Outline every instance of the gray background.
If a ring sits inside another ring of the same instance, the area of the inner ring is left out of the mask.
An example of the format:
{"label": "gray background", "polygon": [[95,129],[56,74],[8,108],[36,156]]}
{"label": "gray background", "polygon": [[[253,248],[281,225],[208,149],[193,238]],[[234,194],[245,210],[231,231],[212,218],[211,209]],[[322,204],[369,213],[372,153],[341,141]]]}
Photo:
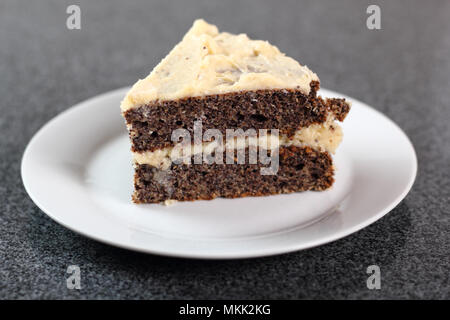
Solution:
{"label": "gray background", "polygon": [[[7,298],[357,298],[449,298],[450,283],[449,279],[450,133],[450,1],[247,1],[185,1],[18,1],[0,0],[0,298]],[[55,223],[34,205],[23,188],[20,176],[20,162],[25,146],[36,131],[54,116],[78,102],[109,90],[128,85],[144,75],[179,41],[194,19],[202,17],[230,32],[247,32],[251,37],[266,39],[319,74],[323,87],[339,91],[364,101],[385,113],[403,128],[411,139],[418,153],[419,173],[413,189],[402,203],[387,216],[362,231],[336,242],[306,251],[266,258],[232,261],[205,261],[177,259],[136,253],[108,246],[82,237]],[[372,32],[365,27],[368,4],[379,4],[382,11],[382,30]],[[366,288],[366,267],[372,264],[380,265],[382,274],[382,289],[374,292]],[[67,265],[80,265],[82,274],[82,290],[69,291],[65,284]],[[79,3],[82,13],[82,30],[66,29],[66,6]]]}

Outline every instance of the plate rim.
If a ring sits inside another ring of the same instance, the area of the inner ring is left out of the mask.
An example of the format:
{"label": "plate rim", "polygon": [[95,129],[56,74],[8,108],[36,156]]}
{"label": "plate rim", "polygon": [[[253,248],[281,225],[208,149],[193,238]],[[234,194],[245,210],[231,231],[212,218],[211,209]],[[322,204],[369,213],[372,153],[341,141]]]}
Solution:
{"label": "plate rim", "polygon": [[[22,184],[29,197],[38,208],[54,221],[66,228],[78,234],[102,243],[120,248],[148,254],[154,254],[162,256],[181,258],[216,260],[226,260],[264,257],[278,255],[308,249],[339,240],[363,229],[377,221],[395,208],[406,196],[414,185],[418,170],[418,158],[413,144],[402,128],[386,115],[380,111],[359,100],[344,94],[329,89],[321,88],[319,92],[326,92],[327,95],[333,95],[345,98],[353,103],[356,103],[376,113],[396,128],[405,140],[411,152],[412,173],[409,177],[408,183],[404,186],[402,190],[393,201],[383,209],[370,217],[353,226],[310,242],[291,243],[290,245],[286,245],[282,248],[276,247],[265,248],[263,252],[256,250],[252,252],[214,253],[177,252],[176,250],[170,251],[161,250],[160,248],[150,247],[143,248],[103,238],[95,234],[91,234],[86,232],[66,223],[56,215],[52,214],[34,195],[27,186],[27,178],[24,173],[28,154],[34,142],[38,140],[45,130],[54,123],[71,113],[84,108],[89,108],[91,103],[95,103],[96,100],[101,100],[108,96],[121,92],[125,93],[130,87],[126,86],[120,88],[108,91],[89,98],[75,104],[53,117],[34,133],[26,146],[22,155],[20,167]],[[285,234],[297,231],[302,228],[295,228],[281,233]],[[324,219],[320,219],[314,223],[319,223]]]}

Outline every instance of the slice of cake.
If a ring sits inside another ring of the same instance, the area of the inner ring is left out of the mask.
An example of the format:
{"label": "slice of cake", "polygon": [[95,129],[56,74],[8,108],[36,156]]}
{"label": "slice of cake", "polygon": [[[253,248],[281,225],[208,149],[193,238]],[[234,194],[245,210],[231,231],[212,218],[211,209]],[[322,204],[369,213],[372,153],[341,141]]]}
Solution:
{"label": "slice of cake", "polygon": [[129,131],[135,168],[133,201],[137,203],[150,203],[204,199],[259,196],[310,190],[323,190],[332,187],[334,170],[331,154],[335,151],[342,138],[342,131],[336,122],[343,121],[349,111],[349,104],[343,99],[323,99],[317,95],[319,80],[316,74],[265,41],[251,40],[244,34],[235,35],[224,32],[220,33],[216,27],[198,19],[182,40],[154,69],[149,76],[135,84],[121,103],[121,109]]}

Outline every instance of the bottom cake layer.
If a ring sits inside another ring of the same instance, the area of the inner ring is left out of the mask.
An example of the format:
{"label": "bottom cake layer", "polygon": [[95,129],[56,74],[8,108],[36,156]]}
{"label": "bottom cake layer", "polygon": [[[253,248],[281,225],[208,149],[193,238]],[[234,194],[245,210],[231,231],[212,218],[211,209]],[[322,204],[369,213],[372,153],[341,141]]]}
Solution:
{"label": "bottom cake layer", "polygon": [[[199,200],[209,200],[218,197],[233,198],[251,196],[261,196],[284,193],[290,193],[311,190],[324,190],[330,187],[334,181],[333,175],[334,171],[332,160],[328,152],[321,152],[309,147],[301,147],[291,146],[279,148],[279,167],[277,173],[273,175],[262,175],[259,169],[268,167],[262,164],[209,164],[205,163],[199,164],[172,164],[168,170],[163,170],[144,164],[136,164],[135,171],[135,190],[132,198],[135,203],[156,203],[168,200],[186,201]],[[248,156],[248,148],[245,152]]]}

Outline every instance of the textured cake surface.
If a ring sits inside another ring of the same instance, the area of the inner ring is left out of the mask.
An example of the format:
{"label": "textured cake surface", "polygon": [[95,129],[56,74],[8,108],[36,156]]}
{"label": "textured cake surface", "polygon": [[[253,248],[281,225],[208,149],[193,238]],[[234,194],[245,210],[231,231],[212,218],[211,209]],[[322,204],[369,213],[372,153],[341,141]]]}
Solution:
{"label": "textured cake surface", "polygon": [[123,113],[128,123],[133,152],[152,151],[172,146],[171,133],[178,128],[185,128],[192,132],[193,122],[201,118],[203,130],[212,129],[217,129],[224,133],[226,129],[239,128],[246,130],[250,128],[258,129],[269,128],[275,128],[288,137],[292,137],[299,129],[324,122],[332,116],[337,120],[342,121],[350,108],[343,99],[330,99],[324,100],[315,95],[319,87],[319,82],[312,81],[309,96],[297,90],[262,90],[187,98],[164,102],[160,102],[131,109]]}
{"label": "textured cake surface", "polygon": [[126,96],[121,105],[122,111],[156,101],[165,101],[189,97],[251,90],[268,89],[295,88],[308,95],[310,88],[310,82],[319,78],[310,70],[293,59],[284,55],[274,46],[265,41],[249,39],[247,35],[243,34],[236,35],[225,32],[219,33],[217,27],[207,23],[203,20],[196,20],[181,42],[156,66],[149,76],[137,82]]}
{"label": "textured cake surface", "polygon": [[[333,117],[329,116],[326,122],[318,124],[314,124],[296,131],[292,137],[281,135],[274,136],[268,133],[264,136],[248,137],[240,137],[233,140],[225,142],[223,149],[231,149],[252,147],[261,148],[270,147],[275,145],[284,147],[293,146],[300,147],[309,146],[323,152],[334,153],[342,140],[342,130],[338,124],[336,124]],[[147,164],[157,168],[165,169],[170,167],[173,159],[177,159],[181,157],[181,149],[171,146],[151,151],[137,152],[133,152],[133,159],[136,164]],[[218,148],[218,141],[202,142],[200,148],[195,145],[188,146],[187,155],[195,155],[196,152],[200,152],[205,155],[211,154]]]}
{"label": "textured cake surface", "polygon": [[230,165],[226,164],[193,164],[189,165],[181,164],[172,164],[168,170],[162,170],[149,165],[137,165],[135,175],[135,192],[132,200],[137,203],[149,203],[160,202],[168,200],[186,201],[203,199],[208,200],[219,197],[232,198],[251,196],[261,196],[311,190],[320,191],[329,188],[334,182],[333,174],[334,170],[331,157],[327,152],[320,152],[308,147],[298,147],[292,146],[280,148],[280,169],[276,175],[260,175],[261,164]]}

